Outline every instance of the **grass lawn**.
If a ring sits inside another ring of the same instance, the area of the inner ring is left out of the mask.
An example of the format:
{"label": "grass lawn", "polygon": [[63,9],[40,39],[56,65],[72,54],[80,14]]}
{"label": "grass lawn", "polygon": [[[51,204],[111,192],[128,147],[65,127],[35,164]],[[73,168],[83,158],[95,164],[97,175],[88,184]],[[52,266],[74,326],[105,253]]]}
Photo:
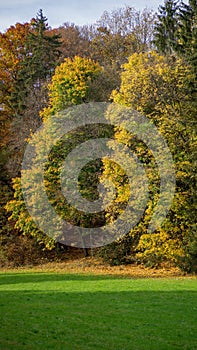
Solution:
{"label": "grass lawn", "polygon": [[36,272],[32,270],[27,271],[0,273],[0,301],[1,323],[0,350],[12,349],[49,350],[47,349],[62,350],[95,350],[140,350],[197,349],[197,280],[193,278],[134,278],[100,275],[65,273],[56,273]]}

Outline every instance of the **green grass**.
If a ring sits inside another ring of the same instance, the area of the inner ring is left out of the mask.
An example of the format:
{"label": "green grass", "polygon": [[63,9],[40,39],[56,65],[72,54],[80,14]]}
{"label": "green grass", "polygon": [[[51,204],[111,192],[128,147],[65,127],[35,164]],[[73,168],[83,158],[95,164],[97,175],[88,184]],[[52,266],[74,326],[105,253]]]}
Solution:
{"label": "green grass", "polygon": [[10,349],[67,350],[88,349],[97,350],[140,350],[197,349],[197,280],[188,278],[172,279],[137,279],[87,275],[52,273],[0,273],[0,289],[1,297],[0,301],[1,321],[0,350]]}

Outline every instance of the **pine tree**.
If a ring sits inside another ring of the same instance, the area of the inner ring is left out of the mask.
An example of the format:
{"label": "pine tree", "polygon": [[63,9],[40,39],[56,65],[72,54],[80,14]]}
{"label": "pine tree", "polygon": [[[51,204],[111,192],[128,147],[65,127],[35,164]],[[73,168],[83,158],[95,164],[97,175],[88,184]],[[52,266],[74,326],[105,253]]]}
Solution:
{"label": "pine tree", "polygon": [[[44,84],[49,81],[52,75],[57,64],[60,53],[59,49],[61,45],[60,36],[55,34],[50,35],[50,29],[47,23],[47,18],[43,14],[42,9],[38,13],[36,19],[31,20],[31,29],[29,34],[27,37],[25,45],[26,45],[26,55],[25,59],[21,61],[20,67],[17,74],[17,79],[13,91],[11,95],[10,102],[16,114],[22,114],[26,107],[26,100],[30,93],[35,92],[35,97],[37,92],[39,92]],[[41,105],[40,109],[43,107]]]}
{"label": "pine tree", "polygon": [[190,81],[188,81],[192,94],[196,92],[197,70],[197,0],[189,0],[188,4],[174,0],[166,0],[164,6],[159,6],[159,11],[158,20],[155,27],[154,43],[159,53],[165,54],[173,54],[182,58],[187,62],[191,69],[191,76]]}
{"label": "pine tree", "polygon": [[160,53],[172,53],[174,49],[174,46],[177,40],[178,15],[179,1],[175,0],[167,0],[163,6],[159,6],[159,9],[158,20],[155,26],[155,30],[154,43]]}
{"label": "pine tree", "polygon": [[47,18],[43,14],[42,10],[40,10],[37,15],[36,19],[32,21],[32,31],[29,35],[28,42],[29,47],[31,56],[31,59],[27,62],[29,63],[28,68],[32,70],[28,73],[30,73],[31,79],[39,84],[39,81],[43,81],[42,80],[52,76],[59,57],[60,53],[59,49],[61,44],[59,38],[60,40],[60,35],[54,34],[49,36],[49,27],[47,23]]}
{"label": "pine tree", "polygon": [[196,90],[197,72],[197,0],[190,0],[188,4],[181,3],[179,18],[179,25],[178,38],[179,44],[176,48],[178,53],[183,56],[190,65],[192,69],[192,73],[194,74],[193,84],[193,90]]}

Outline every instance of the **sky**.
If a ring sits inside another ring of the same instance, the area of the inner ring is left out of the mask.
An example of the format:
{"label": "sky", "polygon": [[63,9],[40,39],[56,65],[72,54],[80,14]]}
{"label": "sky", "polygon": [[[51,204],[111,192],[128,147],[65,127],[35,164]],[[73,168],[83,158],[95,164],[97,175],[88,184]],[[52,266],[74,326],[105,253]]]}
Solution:
{"label": "sky", "polygon": [[3,32],[12,25],[18,22],[22,23],[27,22],[32,18],[35,17],[39,9],[43,9],[43,13],[48,19],[48,24],[53,28],[61,25],[66,22],[74,23],[77,25],[82,25],[94,23],[99,18],[105,10],[110,11],[128,5],[134,7],[138,10],[141,10],[147,7],[157,11],[158,6],[163,3],[163,0],[91,0],[0,0],[0,31]]}

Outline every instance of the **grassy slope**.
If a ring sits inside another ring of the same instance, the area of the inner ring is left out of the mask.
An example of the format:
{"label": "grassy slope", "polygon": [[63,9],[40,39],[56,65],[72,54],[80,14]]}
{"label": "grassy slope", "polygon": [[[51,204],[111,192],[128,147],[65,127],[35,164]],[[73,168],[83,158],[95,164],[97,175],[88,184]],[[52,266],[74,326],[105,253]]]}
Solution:
{"label": "grassy slope", "polygon": [[197,282],[196,278],[135,279],[103,275],[52,273],[36,272],[32,271],[13,273],[0,273],[1,313],[1,326],[0,349],[38,349],[85,350],[91,349],[100,350],[104,349],[108,350],[141,350],[196,349],[197,339],[196,325],[197,321]]}

